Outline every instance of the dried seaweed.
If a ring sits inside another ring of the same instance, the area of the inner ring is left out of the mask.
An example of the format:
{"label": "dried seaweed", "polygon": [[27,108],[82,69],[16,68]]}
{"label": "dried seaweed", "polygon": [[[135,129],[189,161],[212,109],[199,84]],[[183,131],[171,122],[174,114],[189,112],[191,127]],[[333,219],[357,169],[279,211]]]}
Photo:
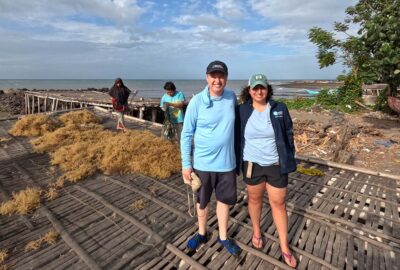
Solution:
{"label": "dried seaweed", "polygon": [[15,123],[9,132],[11,135],[18,136],[40,136],[48,132],[55,130],[58,126],[57,122],[49,116],[43,115],[28,115],[23,117]]}
{"label": "dried seaweed", "polygon": [[41,191],[37,188],[28,188],[13,194],[11,200],[4,202],[0,205],[0,215],[10,215],[15,213],[23,215],[27,214],[38,207],[39,207],[40,203],[40,197]]}

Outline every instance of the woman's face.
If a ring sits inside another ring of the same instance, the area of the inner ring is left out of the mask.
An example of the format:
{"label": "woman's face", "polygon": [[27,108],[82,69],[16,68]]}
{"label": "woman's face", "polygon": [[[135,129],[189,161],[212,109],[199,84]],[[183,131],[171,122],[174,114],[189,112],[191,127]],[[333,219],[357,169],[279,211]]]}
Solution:
{"label": "woman's face", "polygon": [[268,93],[268,89],[261,85],[258,85],[253,88],[250,88],[249,92],[251,97],[254,103],[255,102],[261,103],[266,102],[266,98]]}

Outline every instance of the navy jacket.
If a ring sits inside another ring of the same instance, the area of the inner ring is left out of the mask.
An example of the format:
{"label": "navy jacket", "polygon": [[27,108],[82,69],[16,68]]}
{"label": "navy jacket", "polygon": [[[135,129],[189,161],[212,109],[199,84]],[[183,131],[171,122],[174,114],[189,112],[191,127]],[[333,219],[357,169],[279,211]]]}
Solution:
{"label": "navy jacket", "polygon": [[[283,103],[272,100],[268,100],[271,107],[270,116],[275,135],[277,149],[279,157],[280,171],[281,174],[286,174],[296,170],[295,150],[294,143],[294,137],[292,120],[286,105]],[[245,141],[244,136],[245,129],[247,122],[253,111],[251,100],[242,104],[238,107],[236,112],[235,135],[235,145],[237,165],[236,170],[238,174],[242,171],[243,173],[243,153]]]}

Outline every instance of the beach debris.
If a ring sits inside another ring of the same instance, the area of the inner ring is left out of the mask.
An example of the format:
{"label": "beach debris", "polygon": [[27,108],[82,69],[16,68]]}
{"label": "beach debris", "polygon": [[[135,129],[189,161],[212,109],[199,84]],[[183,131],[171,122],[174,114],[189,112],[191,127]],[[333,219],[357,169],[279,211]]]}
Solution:
{"label": "beach debris", "polygon": [[45,197],[47,201],[51,201],[55,199],[59,196],[59,193],[57,189],[53,187],[50,187],[45,193]]}
{"label": "beach debris", "polygon": [[0,136],[0,144],[5,143],[6,143],[11,140],[11,138],[3,137]]}
{"label": "beach debris", "polygon": [[0,264],[4,263],[4,262],[8,256],[7,250],[5,249],[0,249]]}
{"label": "beach debris", "polygon": [[25,247],[25,252],[33,251],[34,250],[38,250],[40,248],[41,244],[41,240],[39,239],[37,240],[28,242],[28,243]]}
{"label": "beach debris", "polygon": [[40,197],[41,191],[37,188],[28,188],[12,194],[12,198],[8,201],[4,202],[0,205],[0,215],[6,215],[17,214],[24,215],[29,213],[40,206]]}
{"label": "beach debris", "polygon": [[46,115],[27,115],[18,120],[9,131],[10,134],[14,136],[40,136],[48,132],[53,131],[57,128],[58,125],[55,120],[50,117]]}
{"label": "beach debris", "polygon": [[321,170],[313,168],[306,168],[302,166],[297,166],[297,172],[299,173],[308,175],[313,176],[324,176],[324,174]]}
{"label": "beach debris", "polygon": [[59,237],[59,234],[53,230],[49,230],[42,238],[42,242],[47,243],[49,245],[54,245],[57,241]]}
{"label": "beach debris", "polygon": [[11,199],[2,203],[0,206],[0,215],[9,215],[16,214],[23,215],[31,213],[39,207],[42,200],[46,200],[49,201],[53,200],[59,196],[59,192],[56,187],[50,186],[48,190],[45,191],[38,188],[27,188],[18,192],[13,194]]}
{"label": "beach debris", "polygon": [[145,207],[145,203],[143,199],[139,199],[139,200],[134,201],[131,205],[132,208],[137,211],[138,210],[140,210],[144,208]]}
{"label": "beach debris", "polygon": [[157,194],[157,191],[158,189],[156,185],[152,185],[148,187],[149,192],[154,196],[158,195]]}
{"label": "beach debris", "polygon": [[383,146],[387,148],[390,148],[393,144],[397,143],[395,141],[391,140],[375,140],[373,144],[376,146]]}
{"label": "beach debris", "polygon": [[34,250],[38,250],[43,244],[54,245],[57,241],[59,237],[59,234],[53,230],[49,230],[43,237],[39,237],[39,239],[32,241],[29,242],[25,247],[25,252],[28,252]]}

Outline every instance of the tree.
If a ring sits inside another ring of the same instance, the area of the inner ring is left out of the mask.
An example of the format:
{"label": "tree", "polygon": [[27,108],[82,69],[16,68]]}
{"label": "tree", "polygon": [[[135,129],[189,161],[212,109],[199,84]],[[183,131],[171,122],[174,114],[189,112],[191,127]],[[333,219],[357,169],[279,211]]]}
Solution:
{"label": "tree", "polygon": [[[330,32],[318,27],[314,27],[309,30],[309,37],[310,41],[318,46],[318,50],[317,57],[321,68],[332,65],[340,61],[345,65],[351,68],[351,75],[356,79],[360,79],[364,82],[380,82],[389,84],[389,94],[394,95],[398,86],[400,85],[400,0],[360,0],[355,6],[351,6],[346,9],[347,18],[342,22],[334,22],[334,32]],[[358,27],[357,35],[352,35],[348,34],[350,26]]]}

